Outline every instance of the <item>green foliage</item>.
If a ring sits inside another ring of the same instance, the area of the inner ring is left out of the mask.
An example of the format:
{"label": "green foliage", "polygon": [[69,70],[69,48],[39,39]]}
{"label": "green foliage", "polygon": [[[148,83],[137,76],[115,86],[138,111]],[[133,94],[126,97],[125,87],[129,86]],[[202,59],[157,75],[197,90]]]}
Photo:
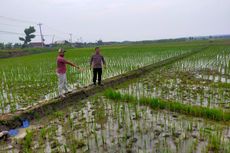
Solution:
{"label": "green foliage", "polygon": [[60,111],[57,111],[52,114],[57,118],[61,119],[64,115],[64,112]]}
{"label": "green foliage", "polygon": [[31,27],[25,29],[24,31],[25,35],[25,38],[21,37],[18,38],[20,39],[18,40],[23,41],[23,46],[22,44],[23,49],[25,47],[27,47],[28,43],[32,41],[30,40],[36,37],[35,36],[33,33],[36,31],[34,27],[33,26],[29,26]]}
{"label": "green foliage", "polygon": [[209,151],[211,151],[215,153],[217,153],[221,152],[221,147],[222,149],[221,142],[222,142],[221,139],[221,134],[217,132],[218,133],[214,133],[211,135],[210,136],[208,140],[208,147]]}
{"label": "green foliage", "polygon": [[[11,112],[17,108],[30,106],[46,95],[52,92],[51,97],[57,93],[57,76],[55,72],[56,66],[57,49],[53,48],[26,48],[20,50],[16,49],[15,51],[23,51],[37,53],[46,52],[46,53],[13,58],[4,59],[0,60],[0,77],[3,81],[2,85],[0,88],[0,95],[6,94],[8,96],[0,96],[0,101],[2,101],[2,105],[0,105],[0,112]],[[194,51],[204,46],[206,43],[183,42],[185,43],[169,43],[141,45],[128,45],[106,46],[102,46],[101,50],[109,66],[103,72],[103,77],[104,79],[136,69],[145,65],[161,61],[167,58],[189,52],[194,49]],[[76,82],[81,82],[82,87],[91,83],[91,77],[88,64],[88,61],[94,50],[93,48],[69,48],[65,54],[65,58],[77,64],[86,70],[78,75],[75,69],[68,67],[67,72],[68,84],[75,89]],[[219,48],[218,47],[213,49],[218,51],[218,50],[222,49],[229,50],[226,46]],[[10,104],[11,107],[8,111],[7,106]],[[11,99],[11,93],[15,96]],[[0,55],[1,57],[2,50],[1,49]],[[17,103],[18,107],[14,107]],[[130,98],[128,95],[126,99]]]}
{"label": "green foliage", "polygon": [[[211,86],[213,87],[226,88],[230,88],[230,84],[228,83],[219,82],[217,83],[212,83]],[[230,65],[230,64],[229,63],[229,65]]]}
{"label": "green foliage", "polygon": [[32,146],[33,132],[28,130],[26,132],[26,137],[24,138],[22,148],[23,146],[23,152],[28,153],[32,153],[32,147],[31,149]]}
{"label": "green foliage", "polygon": [[40,135],[42,139],[45,139],[47,134],[47,129],[46,128],[42,128],[40,131]]}
{"label": "green foliage", "polygon": [[[194,116],[198,117],[202,117],[218,121],[230,121],[230,112],[224,112],[223,110],[215,108],[210,108],[199,106],[195,106],[187,104],[182,104],[184,103],[178,102],[166,101],[161,99],[151,98],[142,97],[138,100],[140,104],[147,105],[154,109],[164,109],[180,113]],[[113,100],[120,101],[137,102],[136,98],[134,96],[128,95],[123,95],[119,92],[111,89],[106,91],[104,95],[108,98]]]}
{"label": "green foliage", "polygon": [[113,92],[113,90],[111,89],[107,89],[105,92],[105,96],[107,97],[111,97],[109,98],[116,101],[120,101],[120,100],[128,102],[135,102],[136,101],[136,97],[135,99],[134,97],[127,94],[122,94],[119,92]]}

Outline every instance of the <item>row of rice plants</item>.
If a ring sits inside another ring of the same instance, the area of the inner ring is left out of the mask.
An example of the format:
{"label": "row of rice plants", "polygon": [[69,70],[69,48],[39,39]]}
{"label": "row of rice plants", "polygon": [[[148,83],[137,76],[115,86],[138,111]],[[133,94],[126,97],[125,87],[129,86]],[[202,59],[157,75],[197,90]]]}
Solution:
{"label": "row of rice plants", "polygon": [[[40,100],[49,99],[57,96],[57,78],[55,73],[56,65],[56,59],[57,53],[52,51],[51,53],[47,53],[7,59],[0,60],[0,76],[2,85],[0,88],[0,113],[13,112],[20,109],[25,109],[36,103]],[[102,51],[107,61],[108,67],[103,73],[103,77],[106,78],[120,74],[154,62],[155,62],[190,51],[194,47],[188,46],[173,46],[172,48],[166,47],[160,47],[152,45],[133,46],[115,47],[105,47]],[[69,84],[69,90],[70,90],[87,85],[91,83],[92,75],[89,69],[89,61],[90,57],[93,52],[93,49],[81,49],[77,50],[73,49],[66,52],[66,58],[75,62],[85,69],[81,74],[72,68],[68,68],[67,76]]]}
{"label": "row of rice plants", "polygon": [[164,109],[179,113],[186,114],[197,117],[202,117],[218,121],[230,121],[230,112],[228,111],[224,111],[221,109],[214,108],[210,108],[198,106],[193,106],[188,104],[184,104],[180,102],[166,101],[159,99],[148,97],[139,97],[139,100],[135,97],[131,95],[126,94],[122,94],[121,92],[113,90],[110,89],[105,92],[105,96],[113,100],[120,101],[133,102],[138,104],[149,105],[151,108],[156,109]]}
{"label": "row of rice plants", "polygon": [[198,105],[208,107],[221,107],[225,109],[230,109],[230,87],[229,89],[230,73],[229,69],[230,67],[229,63],[230,57],[230,47],[214,47],[210,48],[203,52],[186,59],[179,61],[174,64],[162,68],[154,71],[139,79],[135,81],[125,88],[122,88],[121,91],[125,93],[132,94],[138,97],[144,96],[144,97],[148,96],[166,99],[176,101],[180,101],[183,103],[194,105]]}
{"label": "row of rice plants", "polygon": [[[119,152],[160,152],[169,151],[174,153],[194,151],[199,152],[229,152],[229,138],[230,130],[228,126],[219,124],[200,119],[187,117],[168,112],[151,110],[149,107],[118,101],[114,102],[101,96],[97,96],[83,101],[78,106],[69,107],[54,113],[41,120],[39,124],[43,128],[36,128],[35,130],[28,132],[26,138],[22,140],[12,140],[9,145],[13,146],[8,151],[21,151],[25,150],[29,151],[48,152],[108,152],[112,151]],[[8,144],[1,146],[2,151]]]}

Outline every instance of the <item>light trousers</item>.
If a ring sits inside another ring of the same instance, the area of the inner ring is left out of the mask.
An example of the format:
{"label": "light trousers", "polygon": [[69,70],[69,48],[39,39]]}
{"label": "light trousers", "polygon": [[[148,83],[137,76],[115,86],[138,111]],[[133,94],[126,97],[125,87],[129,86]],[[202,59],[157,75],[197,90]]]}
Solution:
{"label": "light trousers", "polygon": [[62,95],[63,95],[63,90],[66,92],[68,92],[67,84],[67,80],[66,73],[62,74],[57,73],[58,79],[58,88],[59,96]]}

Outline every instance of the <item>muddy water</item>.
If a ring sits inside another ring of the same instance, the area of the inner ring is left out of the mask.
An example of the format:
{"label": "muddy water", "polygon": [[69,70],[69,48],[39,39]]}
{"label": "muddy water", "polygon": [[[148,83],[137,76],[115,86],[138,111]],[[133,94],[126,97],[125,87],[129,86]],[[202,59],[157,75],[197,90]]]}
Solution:
{"label": "muddy water", "polygon": [[[164,111],[154,111],[147,107],[135,105],[123,102],[115,102],[106,99],[102,96],[98,96],[80,102],[74,106],[69,107],[54,113],[33,123],[30,129],[32,131],[33,135],[30,145],[30,151],[35,152],[44,152],[48,153],[53,152],[109,152],[173,152],[203,152],[213,149],[208,146],[211,146],[211,136],[216,137],[217,133],[221,136],[217,140],[220,145],[221,143],[221,152],[226,152],[230,151],[228,147],[230,144],[230,130],[229,126],[211,122],[197,118],[192,118]],[[26,150],[25,140],[22,139],[26,134],[26,129],[21,129],[19,136],[12,138],[10,143],[1,142],[0,148],[0,152],[17,152]]]}

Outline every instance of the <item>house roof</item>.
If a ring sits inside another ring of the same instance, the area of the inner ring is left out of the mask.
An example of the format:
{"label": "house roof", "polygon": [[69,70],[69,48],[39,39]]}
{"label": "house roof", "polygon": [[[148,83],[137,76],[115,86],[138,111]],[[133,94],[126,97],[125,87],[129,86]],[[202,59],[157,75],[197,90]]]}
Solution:
{"label": "house roof", "polygon": [[40,42],[32,42],[29,44],[34,45],[41,45],[45,43]]}

